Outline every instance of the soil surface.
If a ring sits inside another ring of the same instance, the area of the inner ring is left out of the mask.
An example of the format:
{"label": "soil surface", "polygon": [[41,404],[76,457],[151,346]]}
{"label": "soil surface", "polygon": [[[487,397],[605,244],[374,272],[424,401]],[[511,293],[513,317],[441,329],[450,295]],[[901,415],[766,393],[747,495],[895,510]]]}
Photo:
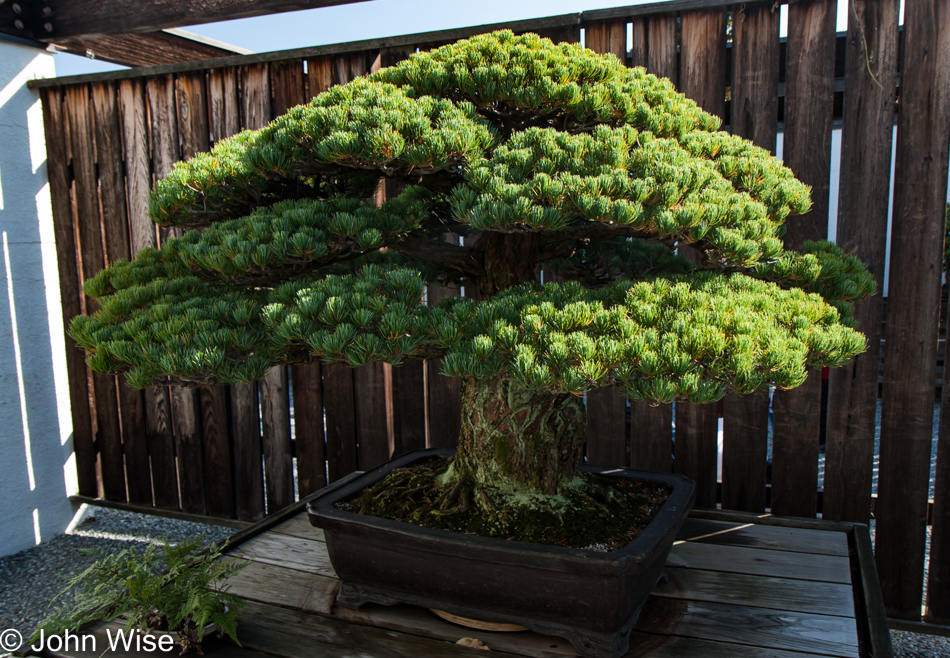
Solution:
{"label": "soil surface", "polygon": [[595,475],[581,471],[572,483],[555,496],[520,492],[513,493],[477,483],[469,478],[443,484],[439,480],[451,464],[451,459],[434,458],[396,471],[377,483],[336,506],[346,511],[401,521],[427,527],[497,538],[607,552],[624,548],[645,529],[671,493],[671,488],[664,484]]}

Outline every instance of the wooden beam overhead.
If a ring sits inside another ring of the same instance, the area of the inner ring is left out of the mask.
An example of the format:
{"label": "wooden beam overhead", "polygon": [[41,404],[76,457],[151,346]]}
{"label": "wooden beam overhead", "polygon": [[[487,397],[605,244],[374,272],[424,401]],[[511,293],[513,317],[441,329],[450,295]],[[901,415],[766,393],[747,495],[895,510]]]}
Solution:
{"label": "wooden beam overhead", "polygon": [[150,33],[169,28],[293,11],[362,2],[367,0],[0,0],[0,32],[51,43],[79,39],[97,39],[114,35]]}
{"label": "wooden beam overhead", "polygon": [[164,30],[156,32],[126,35],[115,35],[96,39],[86,38],[78,38],[59,41],[54,44],[55,48],[60,51],[132,67],[152,66],[232,56],[238,54],[246,54],[250,51],[191,37],[177,30]]}

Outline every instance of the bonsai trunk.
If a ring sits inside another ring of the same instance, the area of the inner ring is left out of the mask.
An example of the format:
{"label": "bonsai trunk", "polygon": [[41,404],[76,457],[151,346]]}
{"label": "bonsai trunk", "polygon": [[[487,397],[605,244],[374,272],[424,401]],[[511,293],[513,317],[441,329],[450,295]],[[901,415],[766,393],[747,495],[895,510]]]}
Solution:
{"label": "bonsai trunk", "polygon": [[524,490],[551,495],[557,493],[560,486],[570,481],[583,456],[586,433],[586,413],[582,398],[573,395],[528,389],[516,383],[502,380],[481,381],[464,377],[461,391],[462,427],[455,460],[449,476],[452,481],[470,477],[477,482],[509,490]]}

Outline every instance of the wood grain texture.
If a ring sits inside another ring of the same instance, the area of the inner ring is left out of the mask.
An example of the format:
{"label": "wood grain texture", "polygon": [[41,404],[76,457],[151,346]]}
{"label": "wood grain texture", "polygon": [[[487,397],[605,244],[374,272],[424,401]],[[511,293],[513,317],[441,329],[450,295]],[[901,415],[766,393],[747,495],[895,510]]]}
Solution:
{"label": "wood grain texture", "polygon": [[630,59],[629,66],[634,67],[646,67],[648,63],[648,42],[647,23],[648,19],[644,16],[639,16],[631,18],[631,26],[632,40],[630,52]]}
{"label": "wood grain texture", "polygon": [[878,388],[879,356],[877,349],[881,339],[882,299],[887,231],[888,186],[884,184],[890,177],[898,46],[898,0],[874,2],[854,0],[850,10],[856,20],[850,20],[847,41],[844,108],[838,214],[837,243],[845,251],[861,259],[876,279],[878,294],[855,305],[854,314],[858,330],[864,333],[872,349],[856,357],[846,366],[832,371],[830,377],[823,514],[824,518],[867,523],[871,514],[871,490]]}
{"label": "wood grain texture", "polygon": [[328,481],[331,483],[357,469],[359,464],[358,457],[357,432],[355,414],[355,397],[353,379],[353,369],[341,364],[327,364],[321,366],[323,374],[323,390],[326,421],[326,448],[328,467]]}
{"label": "wood grain texture", "polygon": [[288,61],[271,63],[269,72],[272,95],[272,115],[276,117],[287,112],[290,108],[303,103],[306,99],[306,92],[304,82],[303,60],[290,60]]}
{"label": "wood grain texture", "polygon": [[[786,81],[783,159],[799,180],[812,187],[812,207],[810,212],[786,219],[785,246],[787,250],[801,251],[805,241],[826,239],[829,201],[832,123],[833,115],[836,3],[829,0],[812,0],[789,5],[789,25],[786,54]],[[806,482],[817,481],[821,411],[821,372],[812,371],[803,385],[790,391],[776,391],[774,396],[772,498],[771,507],[774,514],[807,517],[814,516],[817,510],[817,490],[802,485]]]}
{"label": "wood grain texture", "polygon": [[698,104],[703,110],[725,120],[726,68],[726,31],[727,15],[723,9],[716,10],[684,12],[681,18],[682,41],[681,48],[681,66],[679,90]]}
{"label": "wood grain texture", "polygon": [[[49,89],[41,92],[47,155],[47,173],[49,181],[64,328],[68,328],[70,321],[82,312],[79,266],[70,192],[69,161],[67,147],[68,136],[63,104],[63,90]],[[98,493],[94,439],[91,410],[89,404],[88,372],[83,353],[67,333],[65,337],[67,380],[69,390],[73,448],[76,459],[77,482],[80,495],[96,497]]]}
{"label": "wood grain texture", "polygon": [[613,54],[622,63],[627,64],[627,19],[612,19],[610,20],[591,21],[584,24],[585,32],[585,46],[595,52],[603,54]]}
{"label": "wood grain texture", "polygon": [[825,583],[851,584],[849,560],[847,556],[834,556],[761,550],[747,547],[689,542],[677,542],[672,548],[667,566],[782,578],[788,578]]}
{"label": "wood grain texture", "polygon": [[230,408],[234,463],[234,483],[236,494],[236,514],[238,519],[250,521],[260,520],[264,515],[264,480],[262,468],[262,447],[260,423],[258,389],[257,382],[231,385],[231,403]]}
{"label": "wood grain texture", "polygon": [[95,38],[76,38],[57,41],[57,50],[84,57],[88,57],[133,67],[152,66],[176,62],[191,62],[196,60],[230,56],[236,54],[233,49],[222,48],[171,32],[158,31],[138,34],[118,34]]}
{"label": "wood grain texture", "polygon": [[358,449],[358,469],[369,470],[387,461],[392,454],[392,413],[389,398],[390,378],[388,365],[381,363],[372,363],[353,369],[354,409]]}
{"label": "wood grain texture", "polygon": [[[440,359],[426,361],[427,401],[429,436],[429,447],[456,448],[461,430],[461,406],[460,401],[461,379],[456,377],[448,377],[442,374]],[[427,303],[430,307],[435,306],[444,299],[457,296],[461,293],[457,286],[442,286],[430,285],[427,289]],[[451,233],[445,237],[448,242],[458,244],[458,234]]]}
{"label": "wood grain texture", "polygon": [[237,562],[248,564],[245,568],[229,579],[230,592],[247,600],[273,604],[307,612],[329,615],[335,600],[336,591],[339,586],[339,580],[333,577],[311,574],[302,579],[298,570],[236,557]]}
{"label": "wood grain texture", "polygon": [[197,390],[172,386],[170,390],[172,425],[175,442],[175,453],[177,458],[178,480],[182,511],[195,514],[206,514],[204,450],[201,423],[198,407]]}
{"label": "wood grain texture", "polygon": [[684,401],[677,401],[675,407],[675,416],[676,426],[674,448],[674,472],[685,475],[696,482],[696,507],[715,508],[717,499],[718,441],[718,405],[714,403],[706,404],[694,404]]}
{"label": "wood grain texture", "polygon": [[210,137],[213,143],[237,133],[241,128],[240,103],[238,92],[238,69],[232,68],[209,70],[207,79]]}
{"label": "wood grain texture", "polygon": [[401,366],[392,368],[392,401],[394,434],[393,455],[396,456],[417,449],[425,448],[427,439],[425,396],[426,387],[424,363],[420,361],[411,361]]}
{"label": "wood grain texture", "polygon": [[293,536],[274,533],[264,533],[238,546],[229,552],[229,556],[242,558],[308,573],[335,578],[336,574],[331,565],[325,544]]}
{"label": "wood grain texture", "polygon": [[241,67],[239,81],[243,127],[247,129],[256,129],[264,127],[272,119],[270,82],[267,64],[255,64]]}
{"label": "wood grain texture", "polygon": [[[105,267],[106,262],[101,222],[95,149],[95,126],[89,86],[83,85],[66,89],[65,104],[73,166],[73,193],[81,259],[82,281],[89,280]],[[115,375],[92,373],[93,388],[92,395],[96,426],[96,443],[98,448],[104,498],[115,501],[126,501],[127,497],[116,381]],[[86,298],[84,312],[93,313],[99,306],[92,298]]]}
{"label": "wood grain texture", "polygon": [[677,18],[675,13],[650,15],[647,25],[647,52],[646,67],[648,72],[658,76],[670,79],[674,86],[679,84],[679,76],[677,54]]}
{"label": "wood grain texture", "polygon": [[728,522],[710,519],[689,518],[677,534],[677,542],[688,541],[709,544],[740,546],[759,549],[797,553],[809,553],[842,557],[849,557],[848,539],[845,532],[761,524]]}
{"label": "wood grain texture", "polygon": [[948,142],[950,138],[950,82],[947,75],[947,10],[940,1],[922,0],[906,3],[904,14],[904,43],[896,150],[889,278],[888,316],[882,395],[878,499],[875,512],[877,522],[875,555],[888,616],[919,620],[921,600],[933,423],[934,367],[936,359],[947,182]]}
{"label": "wood grain texture", "polygon": [[315,363],[308,365],[290,367],[293,402],[295,438],[294,437],[297,471],[298,495],[302,498],[324,487],[327,483],[323,407],[322,375],[320,363]]}
{"label": "wood grain texture", "polygon": [[293,464],[290,425],[288,378],[286,365],[271,367],[260,382],[261,417],[265,481],[266,505],[267,513],[271,514],[286,507],[294,502]]}
{"label": "wood grain texture", "polygon": [[741,396],[730,394],[724,398],[723,407],[724,429],[722,467],[722,509],[755,512],[764,512],[766,504],[766,473],[768,414],[768,399],[761,396]]}
{"label": "wood grain texture", "polygon": [[145,404],[147,437],[151,464],[154,501],[155,507],[171,509],[180,509],[180,501],[171,410],[170,392],[168,387],[156,387],[149,390],[145,397]]}
{"label": "wood grain texture", "polygon": [[231,444],[228,422],[229,417],[227,400],[228,388],[223,386],[203,386],[198,389],[198,398],[203,440],[207,513],[212,516],[224,518],[234,518],[235,509]]}
{"label": "wood grain texture", "polygon": [[628,449],[627,401],[617,387],[606,387],[587,391],[587,433],[586,460],[588,464],[613,467],[623,467],[629,463]]}
{"label": "wood grain texture", "polygon": [[[733,15],[733,55],[731,122],[732,132],[774,153],[776,147],[779,50],[779,13],[766,5],[746,5]],[[740,397],[731,394],[726,396],[724,403],[723,483],[722,508],[763,512],[765,504],[765,463],[769,397],[760,395]]]}
{"label": "wood grain texture", "polygon": [[631,429],[630,444],[630,464],[632,468],[661,472],[672,472],[672,427],[673,417],[671,404],[666,404],[651,406],[648,402],[638,401],[631,401],[630,406]]}

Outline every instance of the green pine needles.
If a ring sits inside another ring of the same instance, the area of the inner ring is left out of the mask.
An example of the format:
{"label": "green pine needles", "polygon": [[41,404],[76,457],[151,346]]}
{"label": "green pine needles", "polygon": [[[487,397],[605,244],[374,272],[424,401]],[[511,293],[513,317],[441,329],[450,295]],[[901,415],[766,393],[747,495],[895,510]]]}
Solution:
{"label": "green pine needles", "polygon": [[[781,239],[787,217],[809,211],[809,189],[770,154],[742,139],[717,131],[720,123],[662,80],[577,46],[504,31],[420,53],[392,67],[334,88],[256,131],[246,131],[175,167],[151,195],[150,214],[161,226],[197,229],[102,272],[85,286],[101,308],[73,322],[70,331],[96,371],[125,372],[130,385],[230,383],[260,378],[273,365],[319,361],[350,364],[442,358],[444,373],[570,394],[614,384],[633,400],[714,402],[731,389],[741,393],[798,386],[809,367],[841,365],[866,348],[863,336],[852,329],[851,304],[874,293],[873,279],[862,264],[829,243],[808,243],[802,253],[784,252]],[[462,284],[468,295],[425,304],[426,285]],[[390,181],[387,202],[376,201],[380,178]],[[541,269],[561,283],[536,283]],[[698,264],[678,255],[689,246]]]}

